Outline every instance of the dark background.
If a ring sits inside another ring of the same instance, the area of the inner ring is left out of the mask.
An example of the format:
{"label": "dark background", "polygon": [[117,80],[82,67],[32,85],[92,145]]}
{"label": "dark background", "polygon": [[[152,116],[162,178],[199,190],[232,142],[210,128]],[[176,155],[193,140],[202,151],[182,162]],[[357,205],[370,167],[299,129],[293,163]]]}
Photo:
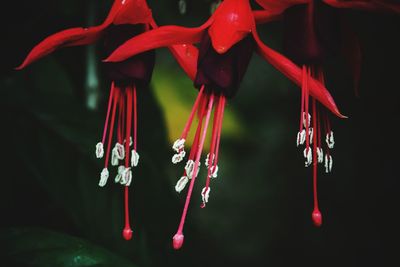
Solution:
{"label": "dark background", "polygon": [[[123,223],[122,188],[110,182],[104,189],[97,186],[101,163],[94,158],[94,148],[101,135],[109,84],[99,70],[100,107],[94,111],[87,108],[85,87],[88,49],[82,47],[63,49],[20,72],[13,70],[35,44],[50,34],[65,28],[88,25],[88,17],[93,11],[95,24],[102,22],[112,1],[78,1],[21,0],[2,2],[0,104],[1,141],[0,236],[0,266],[294,266],[397,266],[399,223],[398,217],[399,191],[399,106],[400,16],[353,11],[342,11],[361,40],[363,56],[360,97],[355,97],[351,77],[341,57],[331,58],[326,65],[327,84],[340,109],[350,119],[343,120],[332,118],[336,140],[333,174],[325,175],[321,170],[319,181],[320,204],[324,222],[321,229],[313,227],[310,216],[312,209],[312,183],[311,169],[305,169],[301,152],[295,145],[300,104],[300,91],[267,63],[255,54],[236,99],[229,102],[228,110],[237,128],[223,132],[219,178],[214,182],[210,202],[206,209],[199,209],[203,175],[199,177],[186,224],[184,247],[179,252],[171,249],[171,239],[177,227],[184,197],[175,193],[174,186],[181,169],[170,164],[172,134],[176,139],[188,114],[178,114],[179,129],[168,129],[170,117],[166,116],[166,109],[181,105],[190,107],[196,95],[189,82],[166,49],[157,50],[154,90],[139,92],[139,142],[141,161],[133,182],[131,202],[134,236],[133,241],[127,242],[120,237]],[[188,1],[187,14],[179,15],[176,0],[148,1],[159,24],[199,25],[208,18],[210,1]],[[276,22],[258,27],[265,42],[281,52],[282,23]],[[169,92],[160,82],[166,77],[178,81],[174,92]],[[164,102],[169,93],[174,94],[175,102]]]}

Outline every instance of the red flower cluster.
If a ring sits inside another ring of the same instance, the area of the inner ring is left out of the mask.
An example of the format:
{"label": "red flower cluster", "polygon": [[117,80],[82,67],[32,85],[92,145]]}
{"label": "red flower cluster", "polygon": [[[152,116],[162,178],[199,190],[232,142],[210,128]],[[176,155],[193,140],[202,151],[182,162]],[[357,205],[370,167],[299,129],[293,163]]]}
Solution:
{"label": "red flower cluster", "polygon": [[[305,144],[304,154],[306,167],[313,165],[314,197],[314,206],[312,217],[315,225],[320,226],[322,222],[322,216],[318,206],[317,191],[317,163],[324,163],[326,172],[331,172],[333,162],[330,150],[334,147],[334,140],[328,116],[328,111],[341,118],[346,118],[339,111],[330,93],[325,87],[324,74],[322,66],[326,56],[336,46],[337,20],[335,8],[349,8],[400,13],[400,6],[386,1],[344,1],[326,0],[322,2],[311,0],[255,0],[264,10],[252,10],[249,0],[224,0],[207,21],[199,27],[189,28],[174,25],[158,27],[154,21],[145,0],[115,0],[110,12],[105,21],[101,25],[88,28],[73,28],[52,35],[37,45],[30,53],[18,69],[22,68],[60,48],[71,46],[87,45],[103,39],[106,53],[110,55],[104,61],[107,66],[108,74],[112,82],[107,114],[102,139],[96,146],[96,156],[101,159],[105,153],[105,165],[101,173],[99,185],[104,187],[109,177],[108,166],[111,154],[111,165],[118,166],[115,182],[124,186],[125,194],[125,226],[123,233],[124,239],[130,239],[132,235],[129,221],[128,196],[128,187],[132,181],[132,168],[137,166],[139,159],[137,148],[137,90],[147,87],[150,81],[155,61],[154,49],[168,47],[180,65],[192,80],[199,93],[182,134],[173,145],[174,154],[171,161],[176,165],[186,157],[185,142],[197,112],[199,117],[192,146],[182,176],[175,185],[176,192],[181,192],[189,182],[189,187],[179,226],[173,238],[173,247],[178,250],[184,243],[183,229],[193,189],[201,163],[201,158],[207,132],[212,120],[210,149],[204,163],[207,169],[205,185],[201,193],[203,208],[209,200],[211,179],[217,178],[220,142],[225,105],[227,100],[234,97],[246,72],[247,68],[254,51],[301,88],[301,98],[300,129],[297,136],[297,146]],[[257,32],[257,25],[280,19],[285,20],[285,48],[288,58],[270,48],[262,42]],[[360,53],[356,42],[352,42],[352,64],[357,84],[359,73]],[[115,146],[111,149],[115,123],[117,135]],[[325,137],[325,150],[321,142],[322,133]],[[308,109],[311,97],[311,111]]]}

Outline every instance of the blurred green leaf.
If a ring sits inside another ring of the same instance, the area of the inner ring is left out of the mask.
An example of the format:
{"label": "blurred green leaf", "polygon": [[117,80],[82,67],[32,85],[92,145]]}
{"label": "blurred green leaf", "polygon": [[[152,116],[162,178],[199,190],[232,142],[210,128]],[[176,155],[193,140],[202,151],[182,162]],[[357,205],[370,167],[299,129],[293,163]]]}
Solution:
{"label": "blurred green leaf", "polygon": [[136,266],[126,259],[116,255],[105,249],[95,245],[83,239],[39,228],[4,228],[0,230],[0,239],[2,254],[2,266],[41,267],[72,267],[97,266],[108,267],[106,266],[131,267]]}

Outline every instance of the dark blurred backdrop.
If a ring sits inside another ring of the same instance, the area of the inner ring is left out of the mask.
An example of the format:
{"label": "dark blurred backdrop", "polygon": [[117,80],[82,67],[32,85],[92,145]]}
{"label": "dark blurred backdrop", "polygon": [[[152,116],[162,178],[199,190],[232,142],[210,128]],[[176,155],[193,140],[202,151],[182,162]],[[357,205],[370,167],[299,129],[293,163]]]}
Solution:
{"label": "dark blurred backdrop", "polygon": [[[95,159],[94,148],[101,135],[109,82],[103,78],[97,46],[64,49],[19,72],[13,70],[35,44],[50,34],[65,28],[99,24],[107,13],[112,1],[77,1],[22,0],[2,2],[0,102],[1,146],[0,226],[1,266],[294,266],[398,266],[399,202],[399,108],[400,16],[352,11],[342,11],[361,40],[363,56],[360,97],[355,97],[351,77],[342,59],[333,57],[327,64],[327,84],[340,109],[350,119],[343,120],[332,118],[336,140],[333,174],[325,175],[321,170],[319,181],[320,206],[325,220],[321,229],[313,227],[310,216],[312,209],[312,183],[311,169],[305,169],[301,151],[295,147],[301,91],[258,56],[254,56],[237,97],[229,102],[226,126],[223,133],[219,177],[214,182],[209,204],[206,209],[199,209],[203,175],[199,177],[185,229],[186,240],[182,251],[172,251],[171,239],[177,227],[185,193],[177,194],[173,188],[183,168],[170,164],[172,138],[177,138],[192,105],[196,92],[166,49],[157,50],[157,63],[151,90],[139,92],[139,143],[141,162],[134,178],[131,201],[134,236],[132,241],[126,242],[120,237],[123,221],[122,188],[110,183],[103,189],[97,186],[101,163]],[[185,15],[178,14],[178,0],[148,1],[159,24],[200,25],[208,17],[211,0],[189,1]],[[281,52],[282,23],[276,22],[259,28],[265,42]]]}

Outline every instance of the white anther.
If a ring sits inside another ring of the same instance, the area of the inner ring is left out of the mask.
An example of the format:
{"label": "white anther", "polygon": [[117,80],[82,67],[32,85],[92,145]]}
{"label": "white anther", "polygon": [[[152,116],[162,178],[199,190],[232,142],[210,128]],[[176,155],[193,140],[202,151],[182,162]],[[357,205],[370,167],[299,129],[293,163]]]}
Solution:
{"label": "white anther", "polygon": [[109,177],[109,172],[107,168],[103,168],[102,172],[101,172],[99,184],[100,187],[104,187],[106,184]]}
{"label": "white anther", "polygon": [[303,112],[303,123],[304,127],[310,127],[311,120],[311,116],[308,112],[308,122],[307,120],[307,116],[305,112]]}
{"label": "white anther", "polygon": [[123,160],[125,156],[125,151],[124,147],[120,143],[116,143],[113,149],[112,148],[111,163],[113,166],[117,166],[119,160]]}
{"label": "white anther", "polygon": [[218,166],[215,166],[215,170],[213,165],[212,167],[211,165],[210,170],[210,178],[217,178],[218,174],[218,168],[219,170]]}
{"label": "white anther", "polygon": [[205,166],[208,167],[210,163],[210,165],[213,165],[214,164],[215,156],[215,154],[212,154],[211,160],[211,164],[210,161],[210,155],[208,152],[205,162]]}
{"label": "white anther", "polygon": [[115,183],[121,182],[120,181],[125,170],[125,166],[122,165],[118,167],[118,174],[116,176],[114,182],[115,180]]}
{"label": "white anther", "polygon": [[174,143],[172,147],[174,151],[176,151],[178,153],[182,150],[184,149],[185,139],[177,139]]}
{"label": "white anther", "polygon": [[186,154],[187,153],[183,150],[178,153],[173,155],[172,159],[172,163],[175,164],[176,164],[182,161],[184,158]]}
{"label": "white anther", "polygon": [[138,164],[140,155],[139,157],[139,154],[134,150],[132,150],[131,161],[131,165],[132,167],[136,167]]}
{"label": "white anther", "polygon": [[323,149],[319,147],[317,147],[317,157],[318,163],[323,163],[324,159],[323,154]]}
{"label": "white anther", "polygon": [[[193,160],[188,160],[185,167],[186,174],[189,179],[192,179],[193,177],[193,175],[195,163]],[[201,163],[199,161],[198,163],[198,167],[196,173],[196,178],[199,172]]]}
{"label": "white anther", "polygon": [[332,171],[333,163],[333,159],[331,155],[327,156],[329,155],[325,155],[325,172],[328,173]]}
{"label": "white anther", "polygon": [[313,128],[310,127],[309,130],[309,141],[311,145],[313,141],[313,135],[314,131],[313,133]]}
{"label": "white anther", "polygon": [[189,180],[187,176],[182,176],[178,181],[176,185],[175,184],[175,188],[176,192],[180,193],[185,187]]}
{"label": "white anther", "polygon": [[123,185],[129,186],[132,180],[132,172],[130,167],[126,168],[125,167],[121,175],[120,184]]}
{"label": "white anther", "polygon": [[307,167],[311,165],[312,161],[312,152],[311,148],[307,147],[309,148],[305,148],[304,151],[304,156],[306,160],[305,161],[305,167]]}
{"label": "white anther", "polygon": [[304,128],[301,132],[298,132],[297,137],[297,146],[302,145],[305,143],[306,137],[306,132]]}
{"label": "white anther", "polygon": [[326,140],[325,140],[327,144],[328,148],[333,149],[334,147],[335,142],[334,141],[333,131],[330,131],[330,132],[326,134]]}
{"label": "white anther", "polygon": [[102,142],[100,142],[96,144],[96,157],[98,158],[102,158],[104,155],[104,147]]}
{"label": "white anther", "polygon": [[210,187],[204,187],[201,192],[201,193],[203,204],[208,203],[210,191]]}
{"label": "white anther", "polygon": [[184,0],[179,0],[178,5],[180,14],[182,15],[186,13],[186,1]]}

